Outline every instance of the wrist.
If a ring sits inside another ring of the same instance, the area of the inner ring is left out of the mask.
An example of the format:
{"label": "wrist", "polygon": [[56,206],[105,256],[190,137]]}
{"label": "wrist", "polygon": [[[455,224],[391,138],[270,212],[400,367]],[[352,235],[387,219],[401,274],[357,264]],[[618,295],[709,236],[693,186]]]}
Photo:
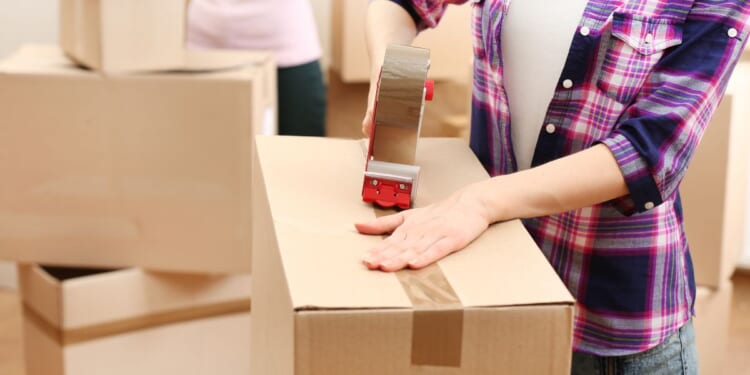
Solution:
{"label": "wrist", "polygon": [[502,220],[505,215],[503,212],[504,208],[498,205],[494,198],[494,194],[492,190],[492,184],[489,183],[491,179],[472,184],[463,189],[462,194],[470,197],[476,208],[477,212],[487,223],[489,225]]}
{"label": "wrist", "polygon": [[471,187],[484,210],[484,214],[490,224],[497,222],[505,221],[522,217],[517,208],[520,197],[514,196],[513,183],[513,175],[506,175],[504,176],[499,176],[475,183]]}

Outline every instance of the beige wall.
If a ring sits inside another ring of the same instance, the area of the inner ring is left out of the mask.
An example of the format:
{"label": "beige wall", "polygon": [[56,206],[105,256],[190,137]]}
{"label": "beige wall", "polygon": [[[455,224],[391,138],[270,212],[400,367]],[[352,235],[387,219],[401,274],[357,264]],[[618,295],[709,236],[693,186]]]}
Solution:
{"label": "beige wall", "polygon": [[[750,47],[745,51],[745,56],[736,68],[727,90],[735,96],[736,103],[750,103]],[[745,248],[744,253],[740,261],[740,267],[750,270],[750,199],[748,199],[746,214],[745,225],[746,225],[744,242]],[[750,106],[744,105],[739,106],[735,106],[733,114],[734,120],[742,122],[741,126],[745,126],[750,116]],[[750,187],[750,173],[748,173],[748,187]],[[750,190],[747,195],[750,196]]]}

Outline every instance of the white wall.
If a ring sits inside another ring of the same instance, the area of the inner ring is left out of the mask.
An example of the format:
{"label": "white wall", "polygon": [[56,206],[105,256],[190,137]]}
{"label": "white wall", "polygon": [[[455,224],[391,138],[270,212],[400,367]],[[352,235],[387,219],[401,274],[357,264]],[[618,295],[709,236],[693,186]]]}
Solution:
{"label": "white wall", "polygon": [[48,43],[57,41],[57,8],[58,0],[0,0],[0,56],[5,56],[22,44],[27,42]]}
{"label": "white wall", "polygon": [[[310,0],[318,28],[319,36],[323,53],[322,61],[325,71],[327,71],[327,66],[331,59],[331,0]],[[364,0],[355,0],[358,1],[366,1]]]}
{"label": "white wall", "polygon": [[[750,100],[750,57],[750,49],[747,49],[743,58],[737,66],[727,88],[727,92],[732,94],[736,103],[748,103]],[[740,261],[740,267],[746,269],[750,270],[750,171],[748,171],[748,198],[746,204],[747,208],[745,212],[745,222],[744,251]],[[734,106],[732,116],[734,117],[733,121],[739,121],[739,124],[734,124],[735,127],[745,127],[747,122],[750,118],[750,107],[746,105]]]}

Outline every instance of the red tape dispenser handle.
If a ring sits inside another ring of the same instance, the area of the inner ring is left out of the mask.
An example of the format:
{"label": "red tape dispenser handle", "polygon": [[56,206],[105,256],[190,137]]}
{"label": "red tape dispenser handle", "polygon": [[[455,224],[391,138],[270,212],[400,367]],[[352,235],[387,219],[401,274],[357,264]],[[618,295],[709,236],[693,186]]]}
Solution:
{"label": "red tape dispenser handle", "polygon": [[410,208],[415,197],[420,168],[415,165],[416,147],[421,126],[424,102],[432,100],[434,89],[434,81],[425,79],[429,68],[429,50],[406,46],[390,45],[387,50],[378,83],[376,99],[373,112],[373,126],[371,131],[362,192],[362,200],[386,208],[397,207],[403,209]]}

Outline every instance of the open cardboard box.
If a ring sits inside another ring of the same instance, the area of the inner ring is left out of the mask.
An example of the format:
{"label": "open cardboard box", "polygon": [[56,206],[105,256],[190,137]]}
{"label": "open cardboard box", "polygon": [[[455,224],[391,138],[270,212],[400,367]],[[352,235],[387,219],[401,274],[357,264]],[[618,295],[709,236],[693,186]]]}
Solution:
{"label": "open cardboard box", "polygon": [[178,69],[183,66],[185,55],[184,49],[186,25],[186,0],[59,0],[59,37],[61,46],[69,56],[81,65],[108,73]]}
{"label": "open cardboard box", "polygon": [[[382,238],[357,234],[352,223],[375,218],[376,210],[361,201],[366,145],[362,141],[289,137],[261,137],[257,139],[254,178],[253,320],[251,358],[252,374],[297,375],[468,374],[570,374],[574,300],[518,219],[494,225],[469,247],[421,271],[381,272],[367,270],[359,260],[364,252]],[[422,169],[415,204],[416,208],[443,199],[460,187],[489,177],[472,152],[458,139],[420,139],[416,162]]]}
{"label": "open cardboard box", "polygon": [[250,298],[251,281],[249,275],[231,276],[184,275],[147,272],[139,269],[104,270],[45,267],[34,265],[19,265],[20,292],[24,311],[24,343],[27,374],[31,375],[204,374],[249,374]]}
{"label": "open cardboard box", "polygon": [[75,67],[56,46],[27,46],[0,64],[0,124],[0,240],[0,259],[30,263],[113,268],[131,266],[180,272],[237,273],[250,272],[251,165],[254,134],[275,134],[276,87],[274,58],[271,53],[227,51],[189,51],[190,68],[180,72],[103,76]]}

